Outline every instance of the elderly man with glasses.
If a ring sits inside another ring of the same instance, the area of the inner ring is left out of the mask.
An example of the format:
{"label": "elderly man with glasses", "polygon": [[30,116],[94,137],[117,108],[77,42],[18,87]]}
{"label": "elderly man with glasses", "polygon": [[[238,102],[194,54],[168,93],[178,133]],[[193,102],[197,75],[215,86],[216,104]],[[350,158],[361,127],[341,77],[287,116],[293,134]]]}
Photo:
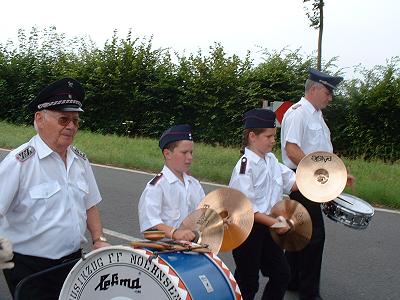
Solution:
{"label": "elderly man with glasses", "polygon": [[[109,246],[103,234],[103,230],[97,205],[102,199],[88,160],[85,154],[72,145],[80,123],[79,115],[82,111],[82,104],[85,94],[83,87],[79,82],[71,78],[65,78],[51,84],[42,90],[29,106],[34,115],[34,124],[37,134],[28,142],[10,152],[0,164],[0,235],[10,240],[14,248],[13,258],[14,268],[3,271],[11,293],[14,295],[17,284],[29,275],[60,265],[69,260],[81,257],[81,245],[86,242],[85,231],[89,230],[93,243],[93,249]],[[46,276],[36,282],[29,299],[57,299],[67,272]]]}

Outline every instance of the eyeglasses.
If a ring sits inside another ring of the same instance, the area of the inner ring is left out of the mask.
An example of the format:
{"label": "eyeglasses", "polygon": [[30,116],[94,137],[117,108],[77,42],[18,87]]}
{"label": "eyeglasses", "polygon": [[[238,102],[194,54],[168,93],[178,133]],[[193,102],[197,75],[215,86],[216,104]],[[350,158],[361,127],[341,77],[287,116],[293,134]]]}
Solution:
{"label": "eyeglasses", "polygon": [[78,116],[71,118],[64,116],[58,116],[46,110],[42,111],[47,115],[51,115],[52,117],[56,119],[59,125],[65,127],[70,124],[71,120],[73,123],[75,127],[76,125],[77,129],[83,122]]}
{"label": "eyeglasses", "polygon": [[79,118],[70,118],[63,116],[62,116],[57,119],[59,125],[65,127],[70,124],[71,120],[73,122],[74,126],[78,127],[82,124],[82,120]]}

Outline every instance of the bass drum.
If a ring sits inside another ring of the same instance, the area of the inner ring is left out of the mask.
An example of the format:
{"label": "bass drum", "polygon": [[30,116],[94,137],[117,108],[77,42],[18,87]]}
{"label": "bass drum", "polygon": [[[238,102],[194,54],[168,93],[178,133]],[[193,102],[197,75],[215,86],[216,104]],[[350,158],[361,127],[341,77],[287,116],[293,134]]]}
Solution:
{"label": "bass drum", "polygon": [[211,253],[182,252],[160,253],[156,257],[150,250],[120,246],[111,246],[92,251],[84,258],[78,261],[72,269],[65,281],[60,294],[59,300],[95,300],[154,300],[169,299],[174,300],[179,299],[183,300],[212,299],[225,300],[242,299],[238,285],[226,265],[215,255]]}
{"label": "bass drum", "polygon": [[374,214],[374,208],[370,204],[363,200],[350,194],[342,193],[340,196],[331,201],[322,204],[322,209],[326,216],[334,221],[339,222],[349,227],[356,229],[366,229]]}

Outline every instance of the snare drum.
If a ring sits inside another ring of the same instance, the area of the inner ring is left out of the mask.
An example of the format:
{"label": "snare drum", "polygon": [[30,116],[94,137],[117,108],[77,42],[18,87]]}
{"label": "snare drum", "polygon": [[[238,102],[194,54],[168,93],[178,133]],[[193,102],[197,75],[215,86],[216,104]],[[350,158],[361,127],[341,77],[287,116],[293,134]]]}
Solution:
{"label": "snare drum", "polygon": [[340,196],[331,201],[322,204],[322,209],[326,216],[335,221],[343,224],[349,227],[356,229],[365,229],[368,225],[374,214],[374,208],[370,204],[363,200],[359,198],[349,194],[342,193]]}
{"label": "snare drum", "polygon": [[85,258],[78,261],[69,274],[63,285],[60,295],[59,300],[77,300],[81,299],[112,300],[147,300],[174,299],[189,300],[206,299],[231,300],[242,299],[238,285],[226,265],[215,255],[211,253],[182,252],[160,253],[155,257],[150,250],[134,248],[123,246],[110,246],[90,252]]}

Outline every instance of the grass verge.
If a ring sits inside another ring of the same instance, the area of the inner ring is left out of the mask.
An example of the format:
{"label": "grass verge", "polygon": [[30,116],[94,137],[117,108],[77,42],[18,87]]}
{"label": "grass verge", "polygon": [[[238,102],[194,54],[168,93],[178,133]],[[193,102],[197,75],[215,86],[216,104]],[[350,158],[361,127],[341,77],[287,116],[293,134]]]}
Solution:
{"label": "grass verge", "polygon": [[[131,138],[112,135],[105,135],[84,131],[79,131],[75,140],[75,145],[87,154],[91,162],[96,163],[152,172],[156,173],[162,168],[163,162],[162,155],[157,140],[145,138]],[[356,178],[356,186],[353,190],[346,188],[345,192],[352,194],[376,206],[400,209],[400,186],[397,181],[400,176],[400,163],[389,164],[379,161],[371,161],[367,162],[361,159],[350,160],[344,158],[344,162],[350,171]],[[222,184],[227,184],[234,166],[239,157],[239,148],[214,147],[196,142],[194,152],[194,162],[192,166],[192,175],[199,179]],[[33,127],[17,126],[4,122],[0,122],[0,147],[10,149],[15,148],[29,140],[35,133]],[[277,150],[276,154],[279,159],[281,155]]]}

